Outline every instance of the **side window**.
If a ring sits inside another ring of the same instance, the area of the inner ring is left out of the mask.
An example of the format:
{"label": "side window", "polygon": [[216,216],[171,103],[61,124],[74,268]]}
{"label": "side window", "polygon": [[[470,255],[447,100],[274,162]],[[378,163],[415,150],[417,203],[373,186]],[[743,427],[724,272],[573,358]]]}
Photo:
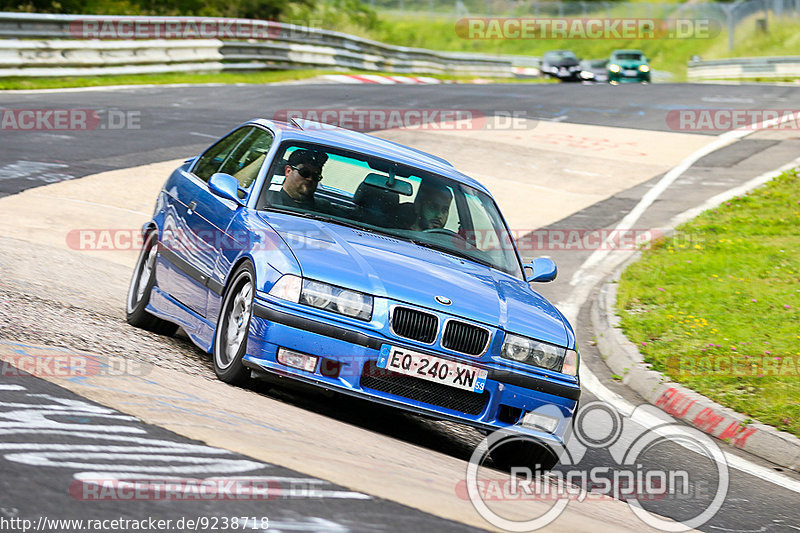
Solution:
{"label": "side window", "polygon": [[216,173],[222,164],[232,151],[253,128],[240,128],[219,141],[205,152],[196,163],[193,171],[196,176],[207,182],[212,174]]}
{"label": "side window", "polygon": [[257,128],[253,128],[246,137],[230,154],[222,165],[219,171],[232,175],[238,180],[241,188],[247,189],[252,185],[265,161],[273,141],[273,137],[270,132]]}

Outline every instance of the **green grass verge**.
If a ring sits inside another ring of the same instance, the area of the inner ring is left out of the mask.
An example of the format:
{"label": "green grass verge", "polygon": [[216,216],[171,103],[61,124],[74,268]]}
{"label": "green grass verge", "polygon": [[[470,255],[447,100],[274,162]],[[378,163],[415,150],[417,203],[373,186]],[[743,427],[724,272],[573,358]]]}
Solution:
{"label": "green grass verge", "polygon": [[654,369],[720,403],[757,420],[800,436],[800,168],[784,174],[746,196],[735,198],[678,228],[674,236],[654,243],[638,262],[627,268],[620,281],[617,304],[623,330]]}
{"label": "green grass verge", "polygon": [[[118,85],[162,84],[260,84],[307,79],[327,74],[344,74],[339,71],[315,70],[288,70],[284,71],[238,72],[206,72],[104,76],[79,77],[29,78],[0,78],[0,90],[14,90],[87,87]],[[522,82],[531,83],[546,83],[554,81],[542,79],[481,78],[481,81],[496,83]],[[475,80],[476,76],[460,76],[431,74],[426,76],[446,81],[471,82]],[[406,74],[383,72],[363,72],[353,71],[348,74],[393,75],[401,76]]]}
{"label": "green grass verge", "polygon": [[221,83],[229,84],[242,83],[267,83],[305,79],[328,73],[327,71],[305,70],[289,70],[285,71],[267,71],[247,73],[231,72],[203,72],[102,76],[37,78],[26,78],[18,77],[0,78],[0,89],[40,89],[74,87],[85,87],[114,85],[167,84],[177,83],[188,84]]}

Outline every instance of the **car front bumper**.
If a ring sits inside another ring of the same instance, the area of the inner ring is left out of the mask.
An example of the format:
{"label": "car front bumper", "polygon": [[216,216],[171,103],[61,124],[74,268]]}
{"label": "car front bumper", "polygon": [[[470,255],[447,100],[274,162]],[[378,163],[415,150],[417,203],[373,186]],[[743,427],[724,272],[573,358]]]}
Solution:
{"label": "car front bumper", "polygon": [[[431,417],[459,422],[488,431],[506,429],[560,446],[570,426],[580,396],[580,384],[556,381],[546,376],[524,373],[464,357],[423,349],[395,338],[387,338],[377,332],[346,325],[270,301],[255,299],[244,365],[254,370],[256,376],[260,373],[275,374]],[[486,369],[487,375],[484,392],[478,393],[378,369],[376,363],[382,347],[387,345],[399,347]],[[317,357],[314,371],[301,370],[278,363],[277,354],[279,347]],[[543,408],[560,420],[552,433],[520,424],[524,415],[531,411],[543,412]]]}
{"label": "car front bumper", "polygon": [[608,75],[608,82],[629,83],[635,83],[650,82],[650,72],[643,73],[638,70],[636,74],[626,75],[621,72],[615,73],[610,72]]}

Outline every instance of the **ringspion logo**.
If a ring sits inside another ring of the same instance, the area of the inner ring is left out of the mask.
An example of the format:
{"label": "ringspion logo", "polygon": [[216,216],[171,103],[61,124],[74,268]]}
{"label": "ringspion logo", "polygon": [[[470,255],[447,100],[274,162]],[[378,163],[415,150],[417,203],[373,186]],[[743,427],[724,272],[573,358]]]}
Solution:
{"label": "ringspion logo", "polygon": [[[596,401],[580,408],[572,424],[554,406],[543,406],[525,415],[522,426],[531,414],[542,421],[551,420],[555,427],[567,427],[566,444],[557,444],[555,439],[546,442],[516,431],[502,430],[491,433],[476,447],[467,466],[465,478],[456,484],[455,492],[458,497],[469,500],[480,515],[496,528],[508,531],[532,531],[544,528],[555,522],[567,507],[594,500],[621,499],[644,524],[661,531],[680,532],[700,527],[714,517],[725,502],[729,486],[729,471],[726,457],[711,438],[692,428],[676,423],[665,423],[648,429],[632,422],[640,414],[658,412],[651,406],[639,406],[627,417],[606,404]],[[482,466],[505,447],[518,450],[524,446],[544,446],[559,463],[549,472],[532,464],[513,465],[504,472]],[[701,475],[682,468],[665,469],[660,467],[662,454],[677,445],[696,453],[695,462],[709,466]],[[691,511],[679,520],[668,520],[645,508],[644,503],[658,500],[668,500],[676,503],[691,502]],[[512,517],[495,502],[538,501],[548,505],[518,507],[522,512]],[[588,450],[602,451],[610,456],[611,462],[598,466],[595,461],[583,462]],[[532,427],[540,432],[546,431],[539,427]]]}

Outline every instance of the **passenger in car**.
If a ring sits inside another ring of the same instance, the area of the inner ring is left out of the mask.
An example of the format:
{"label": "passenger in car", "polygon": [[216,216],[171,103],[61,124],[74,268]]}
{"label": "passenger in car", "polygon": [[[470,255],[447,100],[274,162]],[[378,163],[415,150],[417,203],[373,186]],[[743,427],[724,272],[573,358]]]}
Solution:
{"label": "passenger in car", "polygon": [[408,229],[422,231],[430,229],[443,228],[448,220],[450,207],[453,199],[453,193],[447,186],[429,182],[422,182],[413,203],[400,205],[402,209],[405,205],[410,216],[403,217],[409,221]]}

